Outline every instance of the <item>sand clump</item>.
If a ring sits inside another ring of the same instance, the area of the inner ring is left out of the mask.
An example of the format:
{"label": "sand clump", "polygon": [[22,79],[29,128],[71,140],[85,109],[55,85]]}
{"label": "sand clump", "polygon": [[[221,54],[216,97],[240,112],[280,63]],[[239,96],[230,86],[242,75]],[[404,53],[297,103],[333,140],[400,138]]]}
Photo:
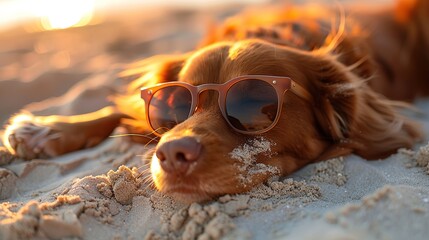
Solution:
{"label": "sand clump", "polygon": [[347,181],[347,177],[344,170],[344,157],[335,158],[327,161],[325,161],[315,164],[310,178],[310,181],[318,182],[323,183],[335,184],[338,186],[343,186]]}
{"label": "sand clump", "polygon": [[257,137],[249,140],[242,145],[237,147],[229,154],[231,158],[237,160],[237,162],[235,165],[239,172],[238,177],[240,183],[244,186],[251,184],[254,175],[263,174],[278,175],[281,171],[276,167],[268,165],[258,162],[256,157],[260,154],[262,154],[269,159],[271,156],[271,145],[275,144],[262,137]]}
{"label": "sand clump", "polygon": [[14,160],[18,158],[17,157],[9,153],[9,152],[5,147],[1,147],[0,145],[0,166],[9,164],[10,163]]}
{"label": "sand clump", "polygon": [[[64,195],[56,197],[58,198],[53,202],[39,204],[37,201],[30,201],[22,207],[16,212],[10,207],[13,205],[3,204],[1,207],[0,233],[0,239],[21,239],[38,238],[45,239],[47,238],[56,239],[68,237],[82,237],[82,227],[78,219],[78,216],[82,210],[80,197],[76,196],[62,196]],[[60,207],[66,205],[74,205],[72,208],[66,207],[60,209]]]}
{"label": "sand clump", "polygon": [[194,203],[189,206],[180,206],[168,197],[157,194],[154,194],[164,201],[152,206],[163,214],[161,220],[163,224],[159,231],[153,230],[148,233],[145,238],[146,240],[171,239],[196,239],[200,240],[213,239],[219,239],[231,233],[236,227],[235,218],[251,214],[254,212],[271,210],[286,202],[291,206],[301,206],[307,203],[320,199],[321,195],[320,189],[317,186],[309,185],[304,181],[295,181],[292,179],[280,180],[273,178],[267,184],[262,184],[254,189],[250,192],[244,194],[228,195],[221,196],[217,200],[206,203]]}
{"label": "sand clump", "polygon": [[19,178],[11,171],[7,169],[1,168],[0,169],[0,200],[6,199],[12,196],[16,191],[16,182]]}
{"label": "sand clump", "polygon": [[[64,192],[68,194],[78,195],[81,199],[82,204],[80,212],[88,216],[94,217],[96,219],[100,222],[106,224],[111,224],[114,220],[114,216],[120,213],[120,209],[122,205],[119,202],[115,197],[110,183],[108,177],[105,175],[100,175],[98,176],[91,176],[85,177],[74,182],[72,186]],[[117,199],[123,200],[130,196],[128,192],[127,194],[122,195]]]}
{"label": "sand clump", "polygon": [[425,146],[421,147],[417,153],[415,154],[415,158],[417,166],[420,167],[424,168],[429,175],[429,144],[428,144]]}
{"label": "sand clump", "polygon": [[111,201],[103,199],[99,199],[95,200],[87,200],[84,202],[83,209],[83,213],[89,216],[91,216],[97,219],[102,223],[111,224],[113,221],[113,216],[119,213],[119,208],[113,204],[112,203]]}
{"label": "sand clump", "polygon": [[427,145],[420,147],[418,151],[415,151],[407,149],[401,149],[400,148],[399,153],[407,157],[406,160],[407,158],[406,164],[405,162],[406,167],[419,167],[423,168],[426,172],[428,175],[429,173],[429,142]]}
{"label": "sand clump", "polygon": [[136,170],[132,170],[125,166],[120,166],[118,170],[114,171],[110,170],[107,175],[108,182],[103,182],[97,185],[99,192],[103,195],[108,198],[114,197],[118,202],[124,205],[131,204],[133,197],[137,195],[137,190],[140,186],[140,184],[136,178],[139,174]]}

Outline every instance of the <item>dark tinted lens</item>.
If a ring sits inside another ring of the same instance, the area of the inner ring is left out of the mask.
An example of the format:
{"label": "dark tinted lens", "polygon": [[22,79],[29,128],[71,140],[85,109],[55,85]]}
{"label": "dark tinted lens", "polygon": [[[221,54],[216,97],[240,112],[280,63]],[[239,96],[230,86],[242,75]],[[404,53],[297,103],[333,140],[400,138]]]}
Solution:
{"label": "dark tinted lens", "polygon": [[169,87],[163,88],[154,93],[152,98],[149,104],[149,118],[152,128],[161,134],[164,133],[172,128],[176,125],[182,122],[188,118],[191,109],[191,105],[192,99],[191,92],[187,89],[183,87],[177,86],[173,86]]}
{"label": "dark tinted lens", "polygon": [[271,126],[277,116],[278,106],[278,98],[274,87],[268,83],[261,80],[252,80],[239,81],[231,87],[227,94],[226,101],[226,112],[229,122],[236,128],[244,131],[253,132],[266,129]]}

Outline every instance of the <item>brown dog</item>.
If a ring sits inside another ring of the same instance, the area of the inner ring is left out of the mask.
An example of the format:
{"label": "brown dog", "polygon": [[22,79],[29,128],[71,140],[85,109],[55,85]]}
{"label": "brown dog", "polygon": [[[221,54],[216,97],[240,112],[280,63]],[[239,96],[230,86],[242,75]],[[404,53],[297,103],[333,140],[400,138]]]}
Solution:
{"label": "brown dog", "polygon": [[12,153],[24,158],[51,157],[93,146],[105,139],[120,124],[128,126],[129,132],[147,134],[151,137],[161,136],[151,166],[153,180],[159,190],[185,201],[199,201],[223,194],[244,192],[273,175],[287,175],[310,163],[353,153],[368,159],[385,158],[401,147],[410,147],[422,137],[418,125],[401,115],[397,109],[406,105],[395,100],[410,100],[429,93],[428,69],[429,55],[429,0],[400,1],[396,6],[384,6],[374,10],[354,8],[345,12],[335,9],[312,6],[281,8],[245,13],[229,20],[209,34],[200,49],[184,55],[159,58],[150,64],[151,68],[131,84],[127,94],[116,99],[116,105],[88,114],[68,117],[60,116],[38,117],[27,115],[18,115],[11,119],[4,136],[5,145]]}

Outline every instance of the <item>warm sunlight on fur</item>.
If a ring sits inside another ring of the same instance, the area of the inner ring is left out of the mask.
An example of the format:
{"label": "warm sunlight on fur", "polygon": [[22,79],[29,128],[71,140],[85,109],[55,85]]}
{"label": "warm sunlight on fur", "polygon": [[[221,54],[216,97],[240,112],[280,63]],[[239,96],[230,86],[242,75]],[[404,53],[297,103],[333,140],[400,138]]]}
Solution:
{"label": "warm sunlight on fur", "polygon": [[10,122],[9,127],[6,128],[5,132],[2,137],[3,137],[2,141],[7,149],[13,154],[17,154],[14,148],[12,147],[10,142],[8,138],[10,135],[18,129],[22,127],[23,125],[24,124],[32,122],[33,118],[34,117],[30,114],[17,114],[9,120]]}

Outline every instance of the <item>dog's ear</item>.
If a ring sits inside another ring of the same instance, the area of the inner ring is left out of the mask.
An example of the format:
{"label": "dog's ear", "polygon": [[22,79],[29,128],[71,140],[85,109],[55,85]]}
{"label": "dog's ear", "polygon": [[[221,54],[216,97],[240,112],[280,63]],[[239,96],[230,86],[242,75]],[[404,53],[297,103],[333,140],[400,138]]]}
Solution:
{"label": "dog's ear", "polygon": [[315,56],[313,60],[317,67],[312,67],[312,75],[310,91],[314,97],[314,106],[315,116],[323,136],[332,144],[321,157],[331,157],[340,156],[348,152],[353,152],[367,159],[373,159],[385,157],[402,147],[411,147],[413,143],[421,138],[421,134],[416,123],[401,115],[397,107],[406,105],[388,99],[372,90],[362,79],[353,73],[345,66],[332,57]]}
{"label": "dog's ear", "polygon": [[[184,55],[162,56],[156,56],[130,65],[127,70],[123,71],[119,76],[123,78],[129,77],[134,79],[128,85],[128,87],[124,94],[115,96],[114,95],[113,100],[120,111],[132,118],[122,120],[122,125],[126,126],[130,132],[150,133],[151,129],[148,125],[145,116],[146,116],[144,102],[140,97],[139,91],[141,87],[154,85],[154,84],[178,80],[178,76],[189,54],[182,54]],[[149,138],[140,138],[142,137],[133,139],[137,142],[147,142]]]}
{"label": "dog's ear", "polygon": [[356,88],[357,99],[356,104],[355,120],[351,128],[350,140],[352,145],[355,144],[354,149],[357,154],[365,158],[371,159],[384,158],[394,153],[400,148],[411,148],[415,142],[423,139],[422,131],[420,130],[421,126],[417,123],[404,116],[400,111],[408,107],[406,103],[388,100],[383,96],[375,92],[366,85]]}
{"label": "dog's ear", "polygon": [[185,62],[188,58],[188,54],[184,54],[186,55],[174,56],[176,57],[171,57],[165,61],[162,62],[158,68],[156,72],[158,79],[159,82],[161,82],[178,81],[178,78],[179,74],[183,67]]}
{"label": "dog's ear", "polygon": [[327,138],[335,142],[338,142],[343,139],[347,139],[350,135],[351,127],[356,115],[356,105],[358,96],[354,92],[360,83],[354,80],[355,76],[345,71],[338,70],[342,66],[334,60],[320,56],[314,56],[312,67],[308,68],[310,75],[310,82],[309,89],[312,93],[314,102],[315,115],[321,130]]}
{"label": "dog's ear", "polygon": [[178,75],[182,68],[185,62],[189,57],[191,53],[176,55],[160,55],[145,59],[141,61],[126,66],[126,69],[119,74],[119,77],[127,79],[131,79],[132,81],[128,86],[128,91],[133,91],[137,90],[142,87],[164,82],[174,81],[178,81]]}

